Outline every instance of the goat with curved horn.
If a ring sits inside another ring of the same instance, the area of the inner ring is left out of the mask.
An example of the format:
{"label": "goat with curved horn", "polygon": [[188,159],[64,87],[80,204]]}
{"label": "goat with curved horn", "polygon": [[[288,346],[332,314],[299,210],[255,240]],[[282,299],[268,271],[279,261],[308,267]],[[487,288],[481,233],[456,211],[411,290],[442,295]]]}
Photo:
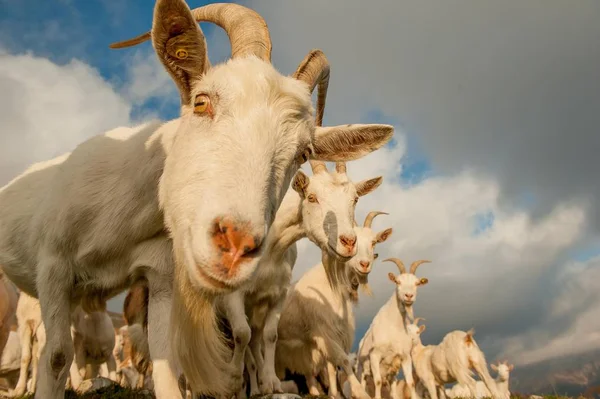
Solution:
{"label": "goat with curved horn", "polygon": [[417,260],[412,263],[410,267],[410,272],[411,274],[415,274],[416,271],[419,266],[424,263],[431,263],[431,261],[427,260]]}
{"label": "goat with curved horn", "polygon": [[[315,122],[316,126],[322,126],[323,119],[330,74],[330,66],[328,60],[323,52],[318,49],[312,49],[305,57],[292,76],[297,79],[303,81],[308,84],[311,94],[318,84],[317,104]],[[322,161],[310,160],[311,168],[314,174],[327,171],[326,164]]]}
{"label": "goat with curved horn", "polygon": [[404,264],[400,259],[396,258],[389,258],[382,261],[385,262],[391,262],[395,263],[399,270],[401,274],[405,274],[406,273],[406,269]]}
{"label": "goat with curved horn", "polygon": [[364,222],[363,227],[370,228],[371,228],[372,224],[372,222],[376,216],[381,215],[389,215],[388,213],[379,211],[371,211],[366,217]]}
{"label": "goat with curved horn", "polygon": [[[190,10],[196,22],[210,22],[219,26],[225,30],[229,38],[231,45],[231,58],[235,58],[248,54],[252,54],[263,60],[270,62],[272,46],[267,24],[261,16],[253,10],[237,4],[231,3],[214,3]],[[130,39],[110,44],[109,47],[113,49],[117,49],[135,46],[151,39],[152,30]]]}
{"label": "goat with curved horn", "polygon": [[418,325],[419,321],[421,321],[425,322],[426,321],[425,318],[419,317],[418,317],[413,320],[413,324]]}

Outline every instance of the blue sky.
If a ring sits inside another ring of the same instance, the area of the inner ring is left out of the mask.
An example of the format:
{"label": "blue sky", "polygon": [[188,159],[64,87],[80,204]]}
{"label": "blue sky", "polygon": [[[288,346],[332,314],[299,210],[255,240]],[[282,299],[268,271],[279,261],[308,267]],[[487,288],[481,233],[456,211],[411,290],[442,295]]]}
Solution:
{"label": "blue sky", "polygon": [[[504,310],[518,307],[543,308],[550,312],[545,317],[552,322],[551,307],[542,302],[544,286],[556,286],[557,271],[569,269],[569,260],[586,263],[600,255],[594,208],[579,221],[578,194],[597,199],[597,179],[586,180],[595,157],[568,155],[595,153],[597,135],[583,135],[596,123],[593,105],[599,103],[591,70],[598,65],[594,15],[600,16],[600,9],[591,2],[577,9],[563,9],[559,2],[537,9],[525,10],[510,2],[484,5],[461,1],[454,7],[424,2],[418,6],[404,2],[389,3],[367,10],[357,6],[347,10],[353,21],[362,21],[364,29],[351,29],[332,3],[319,4],[320,15],[313,15],[316,3],[247,0],[266,18],[272,33],[275,67],[288,74],[310,47],[323,47],[332,63],[332,77],[324,123],[391,123],[399,132],[386,152],[379,152],[349,171],[362,179],[373,173],[386,174],[387,199],[378,194],[361,200],[360,218],[371,209],[386,210],[395,215],[394,240],[383,245],[409,259],[437,255],[434,266],[423,267],[422,275],[430,277],[432,288],[421,296],[419,305],[427,319],[440,320],[439,326],[428,326],[428,339],[436,339],[450,328],[461,328],[440,303],[465,307],[464,314],[454,319],[474,319],[484,346],[493,354],[512,348],[515,354],[527,352],[516,344],[536,337],[540,345],[551,345],[552,335],[539,333],[539,326],[521,323]],[[152,0],[113,1],[109,0],[0,0],[0,48],[13,55],[30,52],[62,66],[77,58],[92,67],[118,92],[132,82],[132,67],[140,67],[154,56],[149,41],[134,49],[110,50],[108,44],[138,35],[152,27]],[[170,94],[165,98],[163,88],[131,103],[131,121],[153,113],[166,120],[177,116],[179,99],[170,80]],[[383,272],[374,278],[383,287],[374,300],[362,302],[356,337],[360,337],[390,289]],[[229,54],[225,33],[212,24],[203,24],[212,64],[224,60]],[[474,310],[441,281],[453,281],[465,295],[483,295],[495,311]],[[502,276],[517,276],[526,288],[512,296],[520,299],[518,304],[507,302]],[[1,133],[15,138],[14,126],[0,121]],[[305,258],[313,262],[316,250],[307,244]],[[358,109],[351,99],[358,93],[366,101]],[[568,133],[552,129],[567,122],[572,122]],[[493,335],[500,328],[508,330],[506,338]],[[488,316],[493,313],[504,315],[500,322]],[[201,6],[205,2],[189,0],[190,7]],[[393,16],[403,22],[379,22]],[[403,167],[399,176],[393,170],[401,162]],[[452,295],[453,302],[439,298],[443,295]],[[552,23],[561,14],[564,24]],[[431,25],[416,23],[423,20],[434,21]],[[356,48],[368,54],[355,56]],[[300,264],[298,274],[310,265]],[[351,36],[354,46],[344,45]],[[168,75],[160,71],[157,79]],[[310,22],[312,29],[302,31]]]}

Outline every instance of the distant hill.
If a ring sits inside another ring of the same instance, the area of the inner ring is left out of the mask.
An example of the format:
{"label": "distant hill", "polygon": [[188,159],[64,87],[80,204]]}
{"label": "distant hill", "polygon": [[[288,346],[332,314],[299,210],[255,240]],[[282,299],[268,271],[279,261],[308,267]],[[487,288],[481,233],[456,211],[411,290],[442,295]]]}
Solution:
{"label": "distant hill", "polygon": [[554,394],[572,396],[584,395],[588,397],[600,398],[600,349],[588,353],[557,358],[527,366],[515,367],[510,379],[511,392],[543,395]]}

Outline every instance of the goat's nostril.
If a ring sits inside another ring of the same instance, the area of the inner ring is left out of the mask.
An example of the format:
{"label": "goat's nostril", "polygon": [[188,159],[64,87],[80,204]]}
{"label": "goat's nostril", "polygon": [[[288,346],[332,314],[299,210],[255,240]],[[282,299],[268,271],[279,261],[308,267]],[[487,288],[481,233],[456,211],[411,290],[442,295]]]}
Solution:
{"label": "goat's nostril", "polygon": [[222,266],[230,273],[235,273],[237,269],[237,264],[244,261],[243,257],[258,251],[263,241],[263,236],[254,234],[248,222],[222,218],[217,218],[214,222],[214,227],[212,233],[214,246],[220,250]]}
{"label": "goat's nostril", "polygon": [[363,269],[367,269],[370,265],[370,262],[366,261],[361,261],[360,264],[361,265]]}
{"label": "goat's nostril", "polygon": [[349,249],[353,249],[356,242],[356,236],[347,236],[343,235],[338,238],[343,246]]}

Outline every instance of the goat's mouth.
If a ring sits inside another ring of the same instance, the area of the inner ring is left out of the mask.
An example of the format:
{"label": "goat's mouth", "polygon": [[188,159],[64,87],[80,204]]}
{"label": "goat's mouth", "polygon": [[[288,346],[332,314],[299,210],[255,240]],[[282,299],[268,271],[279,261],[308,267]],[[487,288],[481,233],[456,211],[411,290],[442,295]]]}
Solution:
{"label": "goat's mouth", "polygon": [[366,272],[361,270],[355,269],[354,271],[357,275],[361,277],[365,277],[365,276],[369,275],[369,272]]}
{"label": "goat's mouth", "polygon": [[405,306],[412,306],[414,304],[414,300],[404,300],[403,302]]}
{"label": "goat's mouth", "polygon": [[336,248],[330,244],[328,244],[328,248],[327,249],[329,253],[333,255],[340,261],[347,261],[351,259],[354,255],[352,255],[342,254],[338,252],[337,248]]}

